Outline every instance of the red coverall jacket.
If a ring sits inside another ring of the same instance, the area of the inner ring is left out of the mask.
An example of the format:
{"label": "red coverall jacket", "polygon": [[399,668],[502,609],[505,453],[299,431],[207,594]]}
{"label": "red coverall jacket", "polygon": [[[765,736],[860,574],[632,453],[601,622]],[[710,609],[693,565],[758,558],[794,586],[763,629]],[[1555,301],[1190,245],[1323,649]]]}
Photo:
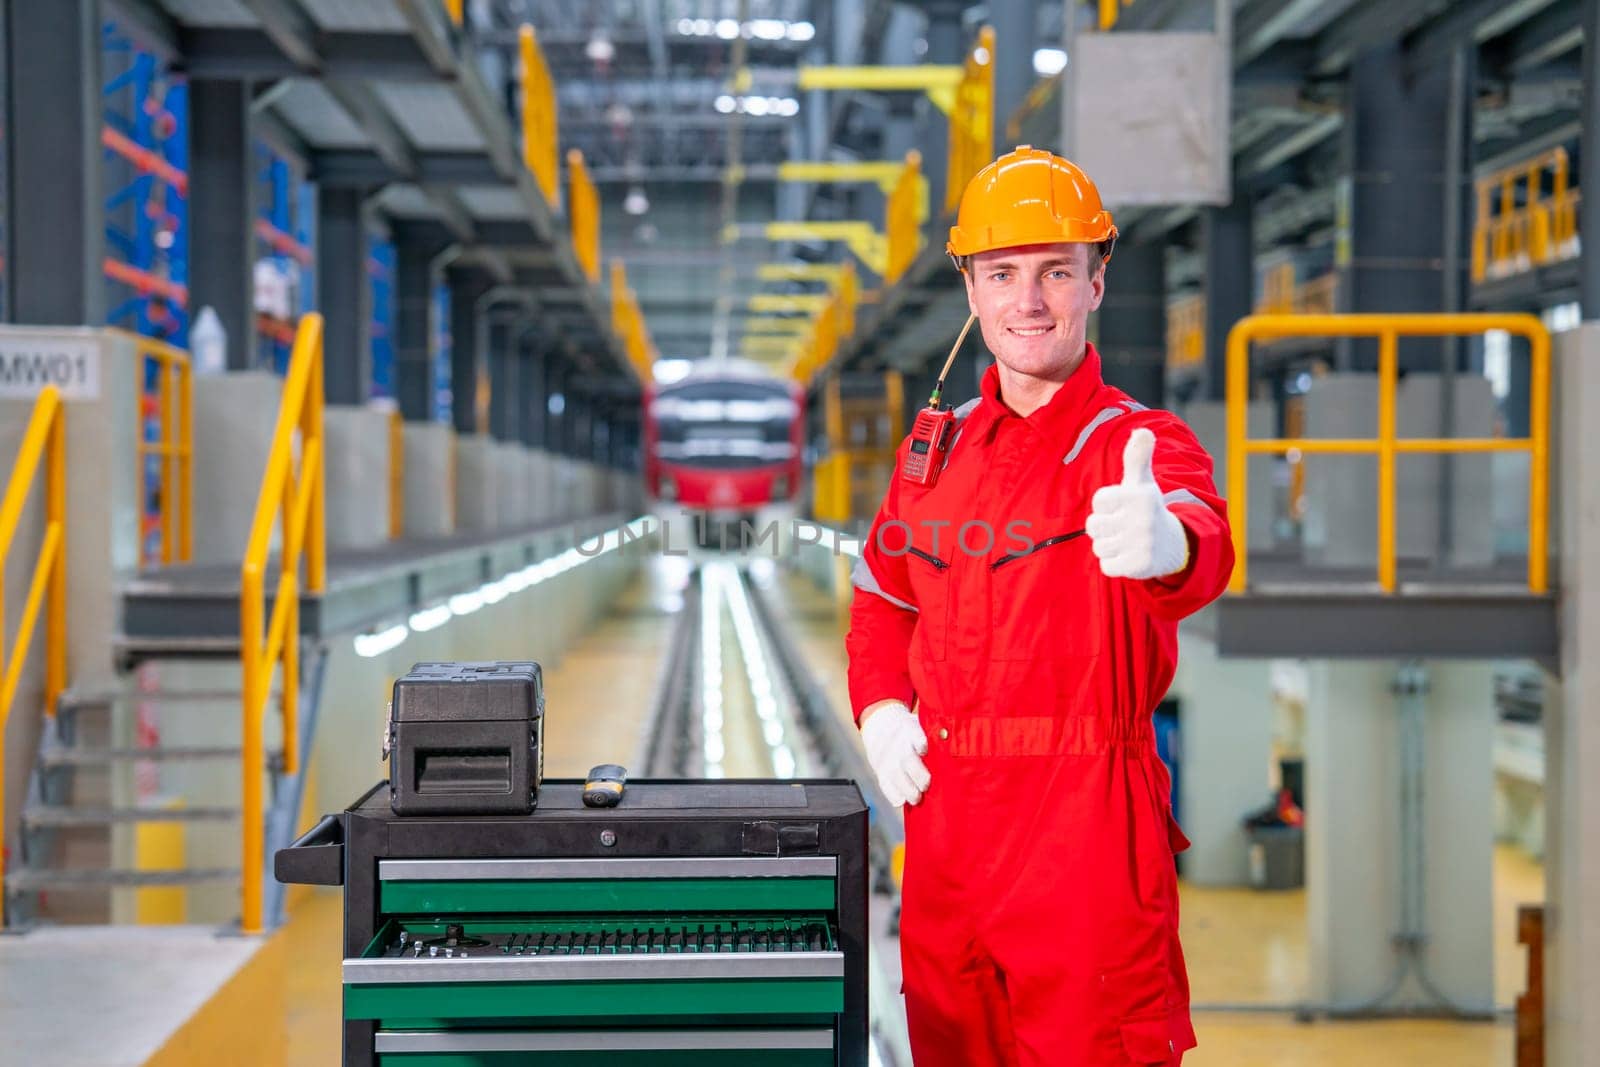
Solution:
{"label": "red coverall jacket", "polygon": [[[1173,854],[1189,845],[1170,814],[1168,776],[1155,751],[1151,714],[1174,676],[1177,621],[1213,600],[1224,588],[1234,562],[1224,504],[1213,484],[1210,459],[1181,419],[1144,407],[1102,381],[1099,355],[1089,346],[1083,362],[1046,405],[1023,419],[1001,404],[995,367],[983,376],[980,397],[959,409],[960,430],[938,483],[930,491],[893,478],[857,566],[847,650],[854,713],[887,698],[914,704],[929,741],[930,786],[920,802],[905,809],[907,844],[902,900],[901,946],[912,1050],[917,1067],[979,1067],[996,1064],[1078,1067],[1174,1064],[1195,1044],[1181,947]],[[1095,490],[1122,481],[1124,445],[1137,426],[1153,430],[1155,480],[1189,536],[1186,570],[1151,582],[1103,577],[1084,529]]]}

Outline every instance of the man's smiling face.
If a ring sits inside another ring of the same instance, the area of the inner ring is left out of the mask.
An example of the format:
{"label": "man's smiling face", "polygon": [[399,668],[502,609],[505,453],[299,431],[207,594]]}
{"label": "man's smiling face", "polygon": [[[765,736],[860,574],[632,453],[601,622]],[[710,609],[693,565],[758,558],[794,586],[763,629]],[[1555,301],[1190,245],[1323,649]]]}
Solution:
{"label": "man's smiling face", "polygon": [[1056,382],[1065,381],[1084,357],[1087,317],[1099,306],[1104,294],[1104,266],[1093,244],[1061,243],[1015,247],[974,254],[969,258],[965,274],[970,310],[977,316],[988,349],[1002,366],[1015,374]]}

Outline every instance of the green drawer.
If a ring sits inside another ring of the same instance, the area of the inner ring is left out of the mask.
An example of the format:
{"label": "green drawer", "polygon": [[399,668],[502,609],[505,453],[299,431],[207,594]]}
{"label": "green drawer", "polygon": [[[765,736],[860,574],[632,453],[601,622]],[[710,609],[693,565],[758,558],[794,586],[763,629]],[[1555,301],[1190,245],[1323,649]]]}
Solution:
{"label": "green drawer", "polygon": [[536,1062],[543,1067],[592,1067],[601,1061],[611,1067],[738,1067],[757,1062],[770,1067],[825,1067],[834,1063],[834,1035],[831,1027],[762,1028],[526,1031],[509,1030],[379,1031],[375,1043],[379,1064],[385,1067],[517,1067]]}

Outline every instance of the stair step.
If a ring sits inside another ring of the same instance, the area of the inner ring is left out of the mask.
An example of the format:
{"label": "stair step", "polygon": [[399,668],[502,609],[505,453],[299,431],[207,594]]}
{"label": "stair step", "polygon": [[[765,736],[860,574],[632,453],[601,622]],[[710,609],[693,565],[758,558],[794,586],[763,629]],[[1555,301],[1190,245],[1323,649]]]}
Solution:
{"label": "stair step", "polygon": [[236,884],[240,877],[239,869],[223,868],[184,868],[171,870],[93,869],[49,869],[23,868],[6,872],[6,889],[11,892],[22,892],[58,889],[84,889],[124,887],[188,886],[210,884]]}
{"label": "stair step", "polygon": [[[41,753],[39,763],[44,767],[77,766],[96,766],[131,761],[157,761],[164,762],[181,761],[236,760],[241,758],[243,752],[239,746],[164,746],[149,748],[113,748],[65,747]],[[273,766],[281,765],[281,752],[268,752],[266,757]]]}
{"label": "stair step", "polygon": [[241,809],[229,807],[130,807],[84,808],[36,805],[25,809],[22,814],[23,825],[37,827],[59,827],[107,825],[112,823],[226,821],[238,818]]}

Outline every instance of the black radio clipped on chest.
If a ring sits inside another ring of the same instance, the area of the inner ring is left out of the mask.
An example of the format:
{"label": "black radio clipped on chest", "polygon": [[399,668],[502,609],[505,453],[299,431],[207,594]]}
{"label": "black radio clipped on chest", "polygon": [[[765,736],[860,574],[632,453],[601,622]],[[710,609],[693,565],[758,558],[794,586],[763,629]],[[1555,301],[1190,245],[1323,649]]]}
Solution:
{"label": "black radio clipped on chest", "polygon": [[543,695],[541,667],[535,662],[420,662],[394,684],[387,738],[391,807],[397,815],[480,814],[529,814],[535,807],[543,770]]}

